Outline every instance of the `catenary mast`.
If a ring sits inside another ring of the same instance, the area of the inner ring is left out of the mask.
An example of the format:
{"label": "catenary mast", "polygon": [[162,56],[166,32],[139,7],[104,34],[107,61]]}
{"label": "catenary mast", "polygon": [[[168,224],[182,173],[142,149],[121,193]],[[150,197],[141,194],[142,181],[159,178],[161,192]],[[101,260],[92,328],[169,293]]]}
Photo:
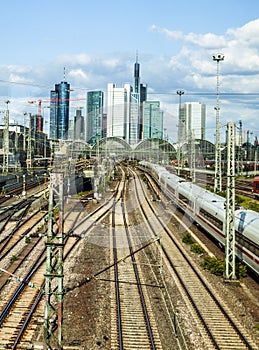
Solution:
{"label": "catenary mast", "polygon": [[216,54],[218,55],[213,55],[213,61],[217,61],[217,75],[216,96],[216,108],[215,106],[216,114],[216,142],[215,149],[216,147],[215,154],[215,171],[214,188],[214,192],[220,192],[222,189],[222,184],[221,163],[221,159],[220,138],[220,130],[219,113],[220,109],[219,104],[219,62],[224,60],[224,55],[220,54]]}

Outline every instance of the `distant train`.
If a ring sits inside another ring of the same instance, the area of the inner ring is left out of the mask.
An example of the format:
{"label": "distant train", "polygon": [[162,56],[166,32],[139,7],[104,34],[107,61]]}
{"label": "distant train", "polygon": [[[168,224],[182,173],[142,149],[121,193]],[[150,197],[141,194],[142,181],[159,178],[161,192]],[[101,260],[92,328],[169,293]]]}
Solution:
{"label": "distant train", "polygon": [[[162,166],[144,161],[139,163],[143,168],[147,168],[159,182],[163,190],[173,202],[191,218],[202,227],[222,245],[225,246],[225,198],[206,190],[201,187],[186,181],[176,175],[171,173]],[[259,277],[259,213],[249,210],[240,208],[235,210],[235,228],[236,250],[236,254],[239,260],[244,263]]]}
{"label": "distant train", "polygon": [[253,193],[256,199],[259,199],[259,176],[255,176],[254,180],[253,181]]}

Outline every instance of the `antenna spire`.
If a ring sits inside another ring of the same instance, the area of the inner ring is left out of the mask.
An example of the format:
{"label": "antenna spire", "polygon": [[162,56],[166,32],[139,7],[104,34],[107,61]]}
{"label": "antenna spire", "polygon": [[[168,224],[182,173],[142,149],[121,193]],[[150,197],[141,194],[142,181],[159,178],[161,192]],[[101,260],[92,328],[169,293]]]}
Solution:
{"label": "antenna spire", "polygon": [[64,66],[63,76],[63,80],[65,83],[66,77],[66,71],[65,73],[66,68]]}

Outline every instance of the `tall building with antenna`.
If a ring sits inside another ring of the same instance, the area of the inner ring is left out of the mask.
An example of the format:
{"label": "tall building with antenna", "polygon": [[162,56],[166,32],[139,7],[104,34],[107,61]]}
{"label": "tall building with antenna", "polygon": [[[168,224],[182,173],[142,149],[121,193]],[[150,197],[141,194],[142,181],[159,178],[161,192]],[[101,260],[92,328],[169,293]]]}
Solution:
{"label": "tall building with antenna", "polygon": [[135,93],[139,93],[140,85],[140,64],[138,62],[138,53],[136,53],[136,61],[134,65],[134,91]]}
{"label": "tall building with antenna", "polygon": [[146,85],[140,83],[140,65],[138,61],[138,55],[136,55],[136,61],[134,65],[134,82],[132,87],[131,84],[126,84],[122,87],[118,87],[113,83],[109,83],[107,89],[107,137],[120,137],[132,145],[138,143],[143,137],[143,103],[147,98],[147,89]]}
{"label": "tall building with antenna", "polygon": [[50,91],[50,96],[51,100],[50,105],[50,138],[56,140],[64,140],[68,138],[69,118],[69,110],[70,88],[70,84],[65,81],[65,67],[64,70],[64,80],[60,83],[55,85],[55,90]]}
{"label": "tall building with antenna", "polygon": [[[143,123],[144,119],[143,110],[143,102],[147,100],[147,86],[144,84],[140,83],[140,65],[138,61],[138,51],[136,54],[136,61],[134,65],[134,98],[138,100],[138,119],[137,136],[134,140],[141,140],[143,136],[143,129],[144,131]],[[136,102],[135,105],[136,106]]]}

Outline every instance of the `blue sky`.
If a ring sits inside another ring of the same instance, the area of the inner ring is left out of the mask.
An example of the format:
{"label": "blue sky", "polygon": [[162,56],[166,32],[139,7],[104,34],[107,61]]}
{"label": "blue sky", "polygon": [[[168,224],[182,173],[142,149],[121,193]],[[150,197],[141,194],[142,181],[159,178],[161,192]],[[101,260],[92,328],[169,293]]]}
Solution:
{"label": "blue sky", "polygon": [[49,1],[14,0],[10,2],[5,1],[1,3],[1,30],[0,43],[2,48],[0,58],[0,110],[5,107],[4,101],[8,98],[11,102],[9,106],[11,119],[22,123],[23,111],[36,112],[36,106],[28,104],[28,100],[48,99],[50,89],[63,79],[63,67],[66,66],[66,79],[74,90],[71,94],[71,106],[81,105],[87,90],[100,89],[105,91],[109,82],[113,82],[120,86],[127,82],[133,82],[133,67],[137,50],[141,69],[141,81],[148,85],[149,99],[159,99],[165,114],[165,127],[170,137],[175,140],[177,132],[178,97],[175,91],[179,88],[185,90],[182,102],[199,101],[207,104],[207,115],[208,139],[212,139],[215,132],[215,115],[216,65],[211,56],[216,53],[224,53],[225,59],[220,65],[220,90],[223,94],[220,98],[222,133],[228,120],[243,121],[244,132],[248,130],[259,136],[258,115],[259,83],[259,0],[218,0],[214,2],[206,0],[186,0],[182,2],[173,0],[147,1],[108,1],[104,0],[94,1],[77,0],[71,1]]}

